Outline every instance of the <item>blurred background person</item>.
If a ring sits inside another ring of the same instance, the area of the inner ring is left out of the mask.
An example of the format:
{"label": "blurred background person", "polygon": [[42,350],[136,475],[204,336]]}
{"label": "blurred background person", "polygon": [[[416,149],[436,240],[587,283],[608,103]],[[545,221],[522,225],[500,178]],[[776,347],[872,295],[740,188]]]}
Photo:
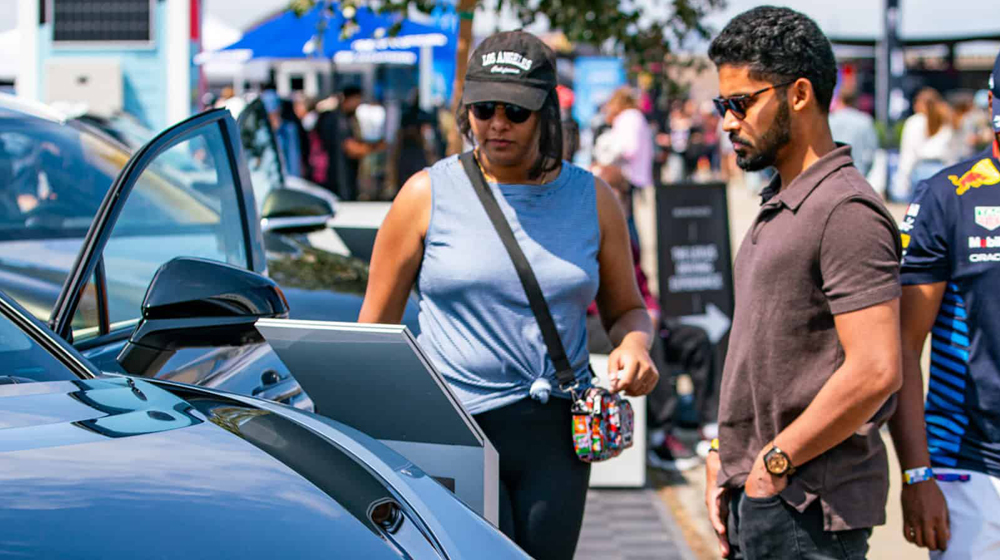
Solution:
{"label": "blurred background person", "polygon": [[402,111],[399,128],[391,144],[387,163],[385,187],[380,195],[381,199],[392,200],[407,179],[438,160],[437,152],[436,139],[433,128],[435,116],[420,109],[417,96],[413,95]]}
{"label": "blurred background person", "polygon": [[561,122],[563,139],[563,160],[572,162],[576,154],[580,148],[580,131],[579,126],[573,118],[564,116]]}
{"label": "blurred background person", "polygon": [[342,89],[335,108],[322,114],[318,123],[320,138],[327,153],[328,159],[327,175],[323,184],[342,200],[349,201],[358,200],[358,174],[361,160],[370,154],[384,150],[387,146],[384,140],[369,142],[362,140],[356,113],[363,100],[362,88],[350,84]]}
{"label": "blurred background person", "polygon": [[306,170],[308,165],[305,150],[308,140],[306,132],[296,111],[292,99],[280,99],[280,110],[281,124],[278,130],[279,137],[284,136],[288,139],[284,142],[291,147],[285,149],[285,156],[288,163],[286,171],[289,175],[299,177],[307,176]]}
{"label": "blurred background person", "polygon": [[268,89],[261,92],[261,100],[267,113],[285,164],[285,172],[289,175],[298,177],[302,175],[302,160],[299,130],[296,124],[298,120],[291,108],[291,102],[286,103],[282,101],[274,90]]}
{"label": "blurred background person", "polygon": [[858,94],[857,89],[844,87],[840,90],[835,103],[839,108],[830,114],[829,123],[834,141],[851,145],[851,153],[855,166],[863,176],[867,176],[873,164],[875,153],[878,148],[878,137],[873,117],[857,108]]}
{"label": "blurred background person", "polygon": [[306,140],[302,147],[304,164],[303,169],[306,177],[313,182],[320,185],[325,185],[329,163],[328,154],[322,143],[318,125],[320,118],[320,102],[307,97],[302,97],[301,107],[297,106],[296,112],[305,111],[299,118],[306,135]]}
{"label": "blurred background person", "polygon": [[954,109],[954,125],[956,133],[956,143],[957,157],[961,159],[968,158],[984,150],[993,141],[989,134],[992,129],[988,113],[988,102],[986,90],[982,90],[983,96],[978,93],[961,93],[955,96],[952,105]]}
{"label": "blurred background person", "polygon": [[[315,106],[315,102],[302,92],[295,92],[289,103],[290,118],[295,125],[299,136],[301,171],[301,177],[308,178],[313,177],[312,166],[310,159],[311,147],[310,131],[314,128],[316,115],[312,111]],[[309,127],[306,126],[306,119],[310,120]]]}
{"label": "blurred background person", "polygon": [[628,219],[630,235],[641,246],[653,247],[653,240],[640,240],[634,217],[640,215],[642,220],[653,220],[653,138],[652,131],[644,115],[638,108],[637,100],[629,86],[618,88],[601,109],[605,120],[612,127],[605,134],[607,148],[614,151],[616,163],[632,189],[632,216]]}
{"label": "blurred background person", "polygon": [[889,189],[890,199],[900,202],[909,202],[917,183],[929,177],[957,160],[951,108],[935,89],[929,87],[918,91],[913,103],[914,114],[905,121],[900,142],[899,166]]}

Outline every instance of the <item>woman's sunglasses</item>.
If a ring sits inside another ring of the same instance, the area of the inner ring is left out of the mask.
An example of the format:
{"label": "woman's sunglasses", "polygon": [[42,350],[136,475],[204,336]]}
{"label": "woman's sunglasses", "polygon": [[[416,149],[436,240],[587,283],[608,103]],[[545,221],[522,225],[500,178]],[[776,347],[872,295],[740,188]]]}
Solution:
{"label": "woman's sunglasses", "polygon": [[745,94],[728,97],[729,98],[717,97],[712,100],[720,117],[724,119],[727,111],[731,111],[737,118],[743,120],[746,116],[746,111],[753,98],[760,94],[769,90],[790,85],[797,80],[791,80],[786,82],[769,86],[749,94]]}
{"label": "woman's sunglasses", "polygon": [[471,103],[471,111],[476,119],[484,121],[490,120],[495,114],[498,106],[503,106],[506,119],[513,124],[519,124],[525,122],[530,116],[532,111],[522,107],[506,103],[488,102]]}

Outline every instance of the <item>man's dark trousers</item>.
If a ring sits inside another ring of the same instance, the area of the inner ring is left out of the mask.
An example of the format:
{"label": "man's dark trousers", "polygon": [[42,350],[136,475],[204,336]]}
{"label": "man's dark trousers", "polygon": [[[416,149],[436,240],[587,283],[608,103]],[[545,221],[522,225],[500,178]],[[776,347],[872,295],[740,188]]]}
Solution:
{"label": "man's dark trousers", "polygon": [[729,559],[741,560],[865,560],[871,529],[866,528],[835,532],[824,531],[820,501],[814,501],[802,514],[787,504],[778,496],[766,498],[749,498],[741,491],[731,492],[730,509],[727,532],[731,550]]}

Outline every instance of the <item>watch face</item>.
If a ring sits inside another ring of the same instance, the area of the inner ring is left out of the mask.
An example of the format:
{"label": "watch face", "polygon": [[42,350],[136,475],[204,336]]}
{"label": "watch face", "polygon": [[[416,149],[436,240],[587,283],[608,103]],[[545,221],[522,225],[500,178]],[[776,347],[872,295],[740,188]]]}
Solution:
{"label": "watch face", "polygon": [[772,474],[778,475],[783,474],[786,472],[789,466],[789,462],[786,456],[782,453],[772,451],[765,456],[765,462],[767,470]]}

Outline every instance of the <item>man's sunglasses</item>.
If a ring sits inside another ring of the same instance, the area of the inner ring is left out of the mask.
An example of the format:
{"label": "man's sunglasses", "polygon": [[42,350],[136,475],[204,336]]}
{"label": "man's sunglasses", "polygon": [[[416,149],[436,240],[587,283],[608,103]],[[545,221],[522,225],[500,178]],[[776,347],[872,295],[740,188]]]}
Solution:
{"label": "man's sunglasses", "polygon": [[760,94],[769,90],[787,86],[795,82],[797,80],[791,80],[786,82],[769,86],[749,94],[744,94],[732,96],[727,98],[721,97],[714,98],[713,102],[720,117],[724,119],[727,111],[731,111],[738,119],[744,119],[746,116],[746,111],[753,98]]}
{"label": "man's sunglasses", "polygon": [[479,120],[486,121],[490,120],[496,113],[497,106],[503,106],[506,119],[513,124],[519,124],[525,122],[530,116],[533,111],[519,106],[506,103],[488,102],[471,103],[471,110],[475,118]]}

